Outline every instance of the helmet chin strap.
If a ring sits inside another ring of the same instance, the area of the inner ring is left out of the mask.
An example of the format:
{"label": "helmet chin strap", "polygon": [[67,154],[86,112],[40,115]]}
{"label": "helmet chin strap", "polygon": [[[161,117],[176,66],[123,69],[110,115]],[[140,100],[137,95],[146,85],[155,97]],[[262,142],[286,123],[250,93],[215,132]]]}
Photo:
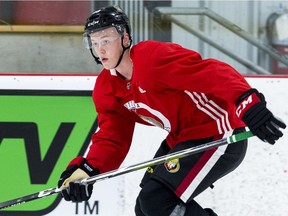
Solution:
{"label": "helmet chin strap", "polygon": [[94,49],[90,48],[90,51],[94,59],[97,64],[101,64],[102,66],[102,63],[99,59],[99,57],[96,57],[93,52],[93,50]]}
{"label": "helmet chin strap", "polygon": [[115,67],[114,68],[118,67],[120,63],[122,60],[124,54],[126,50],[128,50],[131,46],[132,42],[131,38],[130,41],[128,42],[130,42],[128,47],[125,47],[123,43],[124,36],[122,36],[121,39],[121,44],[123,49],[121,54]]}

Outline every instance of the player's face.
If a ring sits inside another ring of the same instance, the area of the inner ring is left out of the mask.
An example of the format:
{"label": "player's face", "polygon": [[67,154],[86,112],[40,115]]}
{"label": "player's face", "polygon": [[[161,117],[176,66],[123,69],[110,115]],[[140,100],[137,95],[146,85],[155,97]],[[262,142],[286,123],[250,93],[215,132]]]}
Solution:
{"label": "player's face", "polygon": [[90,37],[91,37],[91,41],[93,48],[94,51],[99,58],[99,59],[102,63],[105,69],[113,69],[117,63],[121,54],[122,50],[121,37],[114,27],[111,27],[91,34]]}

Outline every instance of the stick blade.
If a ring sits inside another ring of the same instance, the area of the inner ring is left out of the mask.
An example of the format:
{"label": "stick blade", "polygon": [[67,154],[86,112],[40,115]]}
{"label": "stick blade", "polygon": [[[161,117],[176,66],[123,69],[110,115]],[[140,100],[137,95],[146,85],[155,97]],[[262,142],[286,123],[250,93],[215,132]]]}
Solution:
{"label": "stick blade", "polygon": [[0,209],[2,209],[14,206],[28,202],[34,200],[48,196],[52,195],[53,194],[59,193],[61,190],[57,188],[52,188],[32,194],[26,196],[11,200],[3,202],[0,203]]}

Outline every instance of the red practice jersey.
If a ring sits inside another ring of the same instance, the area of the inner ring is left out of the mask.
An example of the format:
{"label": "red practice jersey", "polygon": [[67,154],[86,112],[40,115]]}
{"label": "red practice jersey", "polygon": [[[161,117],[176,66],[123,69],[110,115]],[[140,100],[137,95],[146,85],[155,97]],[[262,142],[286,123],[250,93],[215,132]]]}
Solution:
{"label": "red practice jersey", "polygon": [[99,169],[101,173],[118,168],[127,154],[131,144],[135,122],[160,127],[168,132],[167,142],[171,148],[182,141],[205,138],[218,135],[245,125],[235,114],[236,109],[235,102],[241,94],[251,88],[244,78],[230,66],[214,59],[203,60],[198,53],[184,48],[177,44],[151,41],[143,41],[132,47],[130,55],[133,63],[133,74],[131,80],[127,81],[115,70],[103,70],[97,78],[93,94],[93,99],[98,113],[99,129],[92,137],[92,144],[86,158],[91,165]]}

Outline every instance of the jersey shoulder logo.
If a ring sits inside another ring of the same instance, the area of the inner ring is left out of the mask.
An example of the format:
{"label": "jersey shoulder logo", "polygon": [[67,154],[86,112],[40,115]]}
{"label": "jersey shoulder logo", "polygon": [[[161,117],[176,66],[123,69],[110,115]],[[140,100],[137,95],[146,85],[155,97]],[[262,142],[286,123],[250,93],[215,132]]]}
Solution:
{"label": "jersey shoulder logo", "polygon": [[145,90],[140,87],[139,88],[138,86],[139,92],[143,94],[144,93],[146,93],[146,90]]}

